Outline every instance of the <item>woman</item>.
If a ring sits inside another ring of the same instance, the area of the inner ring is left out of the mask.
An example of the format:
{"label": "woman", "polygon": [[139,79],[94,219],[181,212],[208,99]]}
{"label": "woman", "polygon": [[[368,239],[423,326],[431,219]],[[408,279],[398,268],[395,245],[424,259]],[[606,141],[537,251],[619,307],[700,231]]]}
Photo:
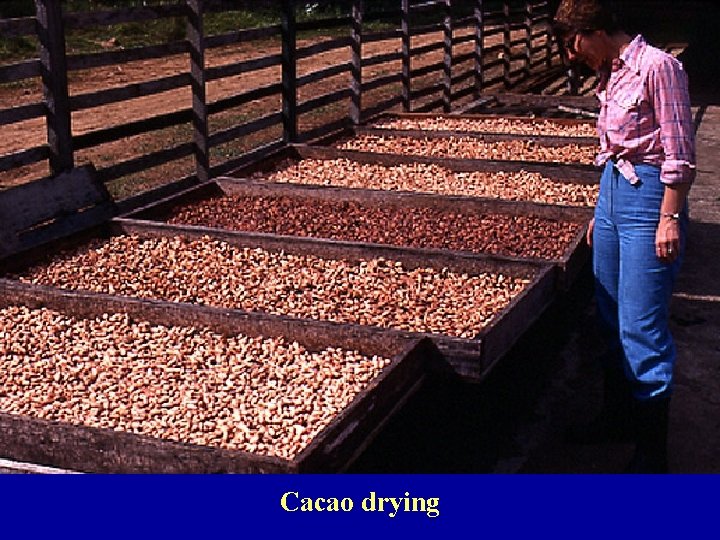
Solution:
{"label": "woman", "polygon": [[604,412],[584,433],[587,440],[617,436],[622,432],[621,423],[628,413],[623,409],[623,385],[629,389],[634,417],[636,450],[627,472],[667,472],[667,442],[668,414],[676,352],[668,326],[669,306],[673,285],[683,257],[687,219],[687,195],[695,175],[694,133],[686,75],[680,63],[670,55],[649,45],[641,35],[632,37],[620,29],[612,15],[598,0],[562,0],[555,17],[554,30],[563,44],[569,60],[586,64],[599,74],[598,96],[601,108],[598,123],[600,146],[597,164],[603,167],[595,216],[589,227],[588,241],[592,247],[598,316],[609,337],[609,351],[605,367],[606,389]]}

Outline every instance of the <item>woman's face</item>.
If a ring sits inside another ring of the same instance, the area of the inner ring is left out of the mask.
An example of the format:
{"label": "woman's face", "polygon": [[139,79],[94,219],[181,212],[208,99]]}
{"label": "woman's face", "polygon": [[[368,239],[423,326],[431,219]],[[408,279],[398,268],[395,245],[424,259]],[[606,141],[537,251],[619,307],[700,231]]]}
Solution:
{"label": "woman's face", "polygon": [[607,35],[602,31],[595,31],[587,33],[578,32],[570,34],[565,41],[565,47],[569,61],[579,62],[583,62],[595,71],[599,71],[607,63],[612,60],[608,57],[608,49],[606,41],[603,37]]}

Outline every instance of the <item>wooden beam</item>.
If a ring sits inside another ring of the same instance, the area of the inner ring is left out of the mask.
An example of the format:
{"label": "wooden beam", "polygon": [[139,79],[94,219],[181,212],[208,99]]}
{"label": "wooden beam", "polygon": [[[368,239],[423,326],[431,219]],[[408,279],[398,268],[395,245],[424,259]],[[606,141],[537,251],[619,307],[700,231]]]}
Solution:
{"label": "wooden beam", "polygon": [[297,45],[296,4],[295,0],[282,0],[282,20],[281,24],[282,32],[282,108],[283,140],[287,143],[297,142]]}
{"label": "wooden beam", "polygon": [[205,182],[209,180],[210,170],[208,120],[208,109],[206,92],[205,53],[205,45],[203,21],[204,5],[204,0],[187,0],[188,4],[187,35],[190,48],[190,56],[191,64],[190,68],[192,97],[192,118],[194,151],[197,177],[200,182]]}
{"label": "wooden beam", "polygon": [[50,168],[53,176],[72,169],[74,165],[71,124],[71,112],[69,100],[67,70],[66,48],[61,6],[59,0],[35,0],[37,13],[37,26],[40,45],[40,53],[43,87],[46,106],[46,119],[48,144],[50,151]]}
{"label": "wooden beam", "polygon": [[354,0],[352,8],[352,63],[351,72],[352,80],[351,85],[352,95],[350,111],[350,115],[353,125],[359,125],[361,120],[362,102],[362,36],[363,18],[365,10],[365,4],[364,0]]}

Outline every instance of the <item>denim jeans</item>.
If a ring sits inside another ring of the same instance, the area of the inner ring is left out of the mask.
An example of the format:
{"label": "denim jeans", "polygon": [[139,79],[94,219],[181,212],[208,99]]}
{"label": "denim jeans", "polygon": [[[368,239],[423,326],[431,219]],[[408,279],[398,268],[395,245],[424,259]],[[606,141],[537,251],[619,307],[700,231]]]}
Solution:
{"label": "denim jeans", "polygon": [[668,325],[670,300],[676,276],[684,254],[687,223],[687,208],[681,215],[681,248],[678,258],[669,265],[656,256],[655,239],[664,191],[659,168],[649,165],[634,165],[641,182],[633,185],[621,175],[612,162],[608,162],[602,174],[593,235],[593,267],[598,315],[611,352],[606,356],[612,361],[620,362],[633,390],[634,397],[639,400],[671,396],[676,355],[675,347]]}

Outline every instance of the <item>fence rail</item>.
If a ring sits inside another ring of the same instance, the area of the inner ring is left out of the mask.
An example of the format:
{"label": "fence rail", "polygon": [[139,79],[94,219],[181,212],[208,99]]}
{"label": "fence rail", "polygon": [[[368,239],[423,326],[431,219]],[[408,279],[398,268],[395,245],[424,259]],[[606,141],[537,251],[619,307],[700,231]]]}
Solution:
{"label": "fence rail", "polygon": [[[181,180],[168,178],[168,185],[205,180],[282,144],[311,140],[358,123],[400,104],[405,111],[451,110],[460,100],[478,99],[482,91],[499,83],[508,89],[551,64],[558,54],[548,33],[548,2],[502,2],[502,9],[490,11],[482,0],[474,0],[471,14],[458,15],[454,0],[435,0],[421,3],[398,0],[398,10],[372,12],[363,0],[354,0],[350,15],[307,21],[297,21],[295,0],[278,1],[280,24],[205,36],[204,17],[232,9],[232,3],[210,0],[187,0],[180,4],[83,13],[63,13],[60,0],[36,0],[37,17],[0,20],[0,33],[4,38],[37,37],[41,57],[0,66],[0,85],[21,83],[29,79],[41,79],[43,100],[0,109],[0,126],[44,119],[47,140],[0,154],[0,173],[46,161],[52,176],[74,167],[77,151],[92,152],[95,148],[132,137],[190,125],[186,140],[174,140],[161,149],[149,149],[141,155],[98,167],[98,176],[106,182],[194,156],[193,173]],[[66,33],[92,27],[170,19],[185,19],[186,39],[137,47],[83,54],[69,54]],[[74,113],[112,105],[189,88],[192,99],[183,108],[80,133],[73,130]],[[149,80],[71,95],[68,83],[69,73],[172,57],[188,59],[185,73],[160,74]],[[259,42],[275,44],[266,53],[242,61],[209,66],[206,58],[208,50]],[[207,84],[272,71],[263,84],[209,100],[206,93]],[[210,129],[211,123],[237,108],[276,99],[276,110],[265,109],[234,123]],[[215,149],[273,129],[271,135],[244,146],[242,155],[211,164]],[[345,60],[302,70],[301,63],[340,50]],[[315,32],[328,37],[298,45],[298,32]],[[297,119],[328,113],[320,126]],[[381,52],[369,53],[372,44],[388,42]],[[381,21],[390,29],[369,25]]]}

